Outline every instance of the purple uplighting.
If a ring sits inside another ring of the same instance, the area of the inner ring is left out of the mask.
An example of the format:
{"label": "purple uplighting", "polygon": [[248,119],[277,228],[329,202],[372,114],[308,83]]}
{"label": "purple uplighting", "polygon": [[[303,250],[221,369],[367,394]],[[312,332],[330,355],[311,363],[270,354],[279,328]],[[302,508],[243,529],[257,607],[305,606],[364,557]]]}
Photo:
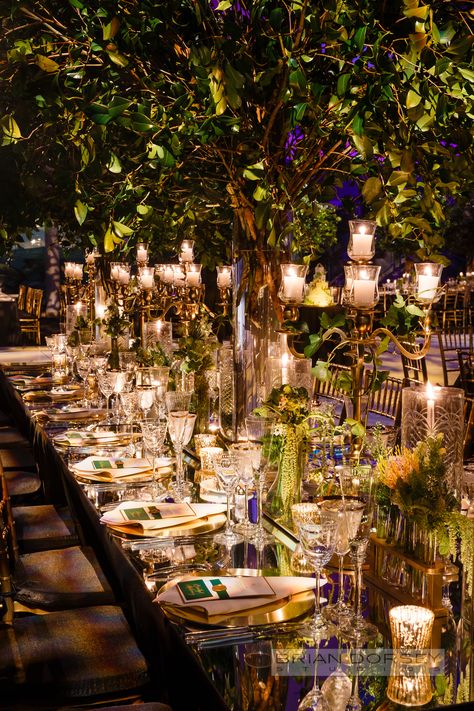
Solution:
{"label": "purple uplighting", "polygon": [[285,144],[285,165],[289,165],[292,161],[296,155],[297,145],[304,137],[304,133],[301,128],[298,124],[295,128],[288,132],[287,137]]}

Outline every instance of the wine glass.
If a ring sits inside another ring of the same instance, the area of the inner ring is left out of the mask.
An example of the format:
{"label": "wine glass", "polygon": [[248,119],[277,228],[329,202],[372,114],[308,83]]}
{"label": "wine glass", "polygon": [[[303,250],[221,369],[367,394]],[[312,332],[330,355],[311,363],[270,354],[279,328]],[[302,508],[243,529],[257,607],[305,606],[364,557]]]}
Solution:
{"label": "wine glass", "polygon": [[318,663],[320,642],[322,637],[320,632],[314,635],[315,641],[314,674],[314,680],[312,689],[306,695],[299,704],[296,711],[330,711],[330,706],[319,686],[318,671]]}
{"label": "wine glass", "polygon": [[109,420],[110,410],[110,398],[114,391],[115,386],[117,378],[117,371],[105,371],[99,371],[99,376],[98,380],[99,388],[106,401],[107,420]]}
{"label": "wine glass", "polygon": [[176,478],[175,482],[171,484],[171,490],[176,500],[181,501],[190,496],[191,492],[190,484],[184,480],[183,449],[189,442],[192,437],[196,416],[185,410],[183,411],[170,411],[168,415],[168,432],[176,454]]}
{"label": "wine glass", "polygon": [[145,419],[149,417],[150,411],[155,401],[155,388],[150,386],[148,387],[137,387],[136,389],[139,407],[141,410]]}
{"label": "wine glass", "polygon": [[258,443],[246,442],[239,442],[231,445],[231,449],[236,453],[239,467],[239,478],[244,487],[245,500],[243,521],[235,526],[235,530],[245,536],[253,536],[253,532],[256,527],[256,524],[251,523],[249,519],[248,508],[248,493],[249,487],[254,479],[254,473],[260,465],[261,453],[261,448]]}
{"label": "wine glass", "polygon": [[328,636],[332,631],[331,625],[326,621],[321,612],[320,593],[320,582],[322,569],[330,560],[335,550],[337,535],[337,522],[332,518],[327,516],[317,503],[308,503],[301,505],[296,518],[296,522],[300,538],[304,551],[314,566],[316,582],[316,593],[315,610],[312,620],[304,625],[304,632],[311,636]]}
{"label": "wine glass", "polygon": [[350,544],[356,535],[362,518],[363,510],[363,503],[351,499],[341,498],[333,498],[320,502],[320,506],[327,516],[334,519],[337,525],[336,544],[335,553],[338,557],[338,591],[336,603],[332,605],[327,605],[324,610],[324,614],[330,619],[334,621],[339,621],[345,618],[352,616],[352,611],[346,604],[344,598],[344,558],[346,554],[350,552]]}
{"label": "wine glass", "polygon": [[226,494],[227,504],[227,511],[226,526],[224,531],[214,536],[214,542],[225,545],[228,548],[243,541],[243,537],[239,534],[235,532],[230,515],[230,504],[232,496],[239,479],[239,461],[235,451],[230,450],[228,451],[216,452],[213,458],[213,463],[216,474],[219,481]]}
{"label": "wine glass", "polygon": [[123,390],[120,394],[120,400],[123,412],[124,412],[127,424],[133,422],[133,416],[138,413],[139,408],[138,395],[136,391],[133,390],[129,392]]}
{"label": "wine glass", "polygon": [[192,392],[190,391],[167,391],[165,394],[165,402],[168,413],[175,411],[183,412],[184,411],[189,412],[191,402]]}
{"label": "wine glass", "polygon": [[162,409],[168,385],[170,368],[165,366],[150,367],[150,377],[151,385],[155,387],[156,391],[155,401],[159,408]]}
{"label": "wine glass", "polygon": [[248,441],[258,446],[260,453],[259,461],[254,460],[254,474],[256,486],[257,496],[258,518],[257,525],[252,533],[252,542],[256,548],[260,548],[274,540],[274,537],[263,528],[263,495],[266,482],[267,473],[270,467],[272,450],[272,438],[275,419],[270,417],[264,417],[256,415],[248,415],[245,420]]}
{"label": "wine glass", "polygon": [[89,405],[87,396],[88,392],[88,382],[89,378],[92,368],[92,362],[89,354],[82,350],[77,356],[75,360],[75,364],[77,372],[83,381],[83,394],[82,405],[85,409]]}
{"label": "wine glass", "polygon": [[369,465],[352,467],[349,474],[343,477],[341,481],[344,496],[359,502],[361,506],[361,514],[357,528],[350,542],[350,556],[356,568],[356,584],[354,616],[340,628],[345,638],[358,644],[376,637],[378,633],[377,627],[365,620],[362,614],[362,567],[365,560],[368,546],[375,506],[376,484],[373,468]]}
{"label": "wine glass", "polygon": [[144,420],[140,423],[144,447],[152,453],[152,486],[151,490],[152,500],[156,501],[160,493],[158,482],[156,476],[156,458],[162,450],[167,430],[168,423],[166,419],[155,419],[151,420]]}

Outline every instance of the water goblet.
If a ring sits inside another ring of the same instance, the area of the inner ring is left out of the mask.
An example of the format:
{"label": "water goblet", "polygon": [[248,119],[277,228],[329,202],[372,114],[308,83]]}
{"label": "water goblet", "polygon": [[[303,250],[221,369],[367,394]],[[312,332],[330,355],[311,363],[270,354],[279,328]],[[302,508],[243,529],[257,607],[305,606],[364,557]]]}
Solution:
{"label": "water goblet", "polygon": [[136,366],[136,353],[132,351],[119,351],[119,364],[121,370],[133,372]]}
{"label": "water goblet", "polygon": [[231,498],[239,479],[239,463],[238,458],[235,452],[231,450],[216,453],[213,459],[214,468],[219,482],[226,493],[227,509],[226,526],[224,531],[214,536],[214,542],[225,545],[228,549],[243,541],[243,537],[239,534],[235,532],[234,527],[231,521],[230,511],[231,505]]}
{"label": "water goblet", "polygon": [[150,377],[151,385],[155,387],[156,393],[155,401],[160,409],[162,409],[164,402],[164,400],[168,385],[170,368],[165,366],[150,367]]}
{"label": "water goblet", "polygon": [[139,407],[138,396],[137,392],[132,390],[131,392],[125,391],[120,392],[120,400],[123,412],[124,412],[127,424],[133,422],[134,415],[138,414]]}
{"label": "water goblet", "polygon": [[314,503],[303,504],[296,519],[301,543],[306,554],[312,563],[315,571],[316,584],[315,588],[316,592],[315,610],[312,620],[304,625],[303,631],[310,636],[326,637],[333,633],[332,627],[323,616],[321,612],[320,591],[321,570],[330,560],[335,550],[337,533],[337,523],[332,517],[327,517],[318,504]]}
{"label": "water goblet", "polygon": [[156,459],[162,450],[167,430],[168,423],[166,419],[154,419],[152,420],[142,420],[140,424],[143,438],[143,443],[146,449],[152,453],[152,485],[151,490],[152,500],[156,501],[160,494],[160,490],[156,475]]}
{"label": "water goblet", "polygon": [[191,490],[190,484],[184,480],[183,449],[189,442],[192,436],[196,415],[185,411],[170,411],[168,415],[168,432],[176,454],[176,480],[170,487],[176,500],[181,501],[190,496]]}

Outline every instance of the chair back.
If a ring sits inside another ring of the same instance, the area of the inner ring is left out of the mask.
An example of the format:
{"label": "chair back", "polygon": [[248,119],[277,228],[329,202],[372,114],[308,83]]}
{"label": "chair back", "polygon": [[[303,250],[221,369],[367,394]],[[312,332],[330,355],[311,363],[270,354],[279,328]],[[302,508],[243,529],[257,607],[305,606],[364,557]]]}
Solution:
{"label": "chair back", "polygon": [[19,311],[25,311],[26,309],[26,303],[27,287],[24,283],[19,286],[19,292],[18,296],[17,307]]}
{"label": "chair back", "polygon": [[382,383],[380,389],[373,391],[369,401],[369,412],[381,417],[382,420],[386,418],[396,426],[399,425],[401,418],[401,397],[404,384],[402,380],[392,376],[388,376]]}
{"label": "chair back", "polygon": [[326,402],[335,406],[336,415],[342,420],[345,411],[344,400],[344,390],[341,389],[338,383],[338,380],[342,373],[346,373],[350,376],[350,368],[347,366],[336,364],[331,366],[330,371],[330,378],[324,381],[315,379],[314,398],[320,403]]}
{"label": "chair back", "polygon": [[460,376],[460,367],[458,353],[459,350],[473,351],[473,340],[471,328],[466,329],[452,326],[448,328],[438,331],[437,335],[443,373],[443,382],[444,386],[452,385],[456,379]]}
{"label": "chair back", "polygon": [[34,289],[31,302],[31,309],[29,312],[34,319],[39,319],[41,315],[42,302],[43,298],[43,290],[39,289]]}
{"label": "chair back", "polygon": [[459,368],[460,384],[467,396],[474,396],[474,352],[466,350],[457,350]]}
{"label": "chair back", "polygon": [[403,372],[403,381],[405,385],[412,383],[419,383],[426,384],[428,381],[427,365],[425,356],[417,357],[417,345],[410,342],[402,342],[402,344],[406,350],[413,352],[413,357],[410,357],[402,353],[400,353]]}

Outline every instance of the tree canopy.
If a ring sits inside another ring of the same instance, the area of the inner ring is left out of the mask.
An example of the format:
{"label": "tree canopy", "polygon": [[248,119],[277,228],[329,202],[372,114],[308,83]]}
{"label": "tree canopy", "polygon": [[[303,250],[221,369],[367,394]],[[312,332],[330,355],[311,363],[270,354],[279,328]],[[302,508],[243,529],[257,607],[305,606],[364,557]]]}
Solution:
{"label": "tree canopy", "polygon": [[423,256],[439,252],[446,215],[455,200],[462,202],[473,188],[473,11],[471,3],[411,0],[166,0],[68,0],[29,1],[2,0],[3,32],[0,49],[0,120],[4,149],[25,199],[18,206],[2,205],[0,215],[5,231],[46,217],[109,251],[127,250],[135,239],[147,239],[160,247],[168,246],[193,225],[208,253],[228,246],[231,222],[242,247],[261,251],[286,246],[288,233],[302,234],[309,200],[329,201],[346,179],[359,182],[366,216],[373,216],[392,239],[405,240]]}

